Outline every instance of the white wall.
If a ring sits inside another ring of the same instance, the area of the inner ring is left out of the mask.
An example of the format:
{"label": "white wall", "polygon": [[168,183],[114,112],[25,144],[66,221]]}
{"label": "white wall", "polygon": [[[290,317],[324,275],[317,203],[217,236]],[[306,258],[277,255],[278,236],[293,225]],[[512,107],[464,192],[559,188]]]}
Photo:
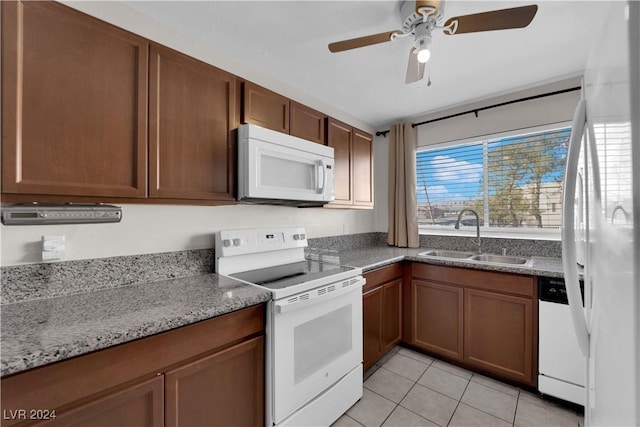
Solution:
{"label": "white wall", "polygon": [[374,212],[370,210],[354,210],[243,205],[219,206],[123,205],[123,218],[120,223],[112,224],[29,226],[0,226],[1,254],[1,266],[41,262],[42,236],[64,234],[66,238],[66,259],[71,260],[174,251],[214,247],[214,233],[221,229],[275,226],[304,226],[310,238],[344,234],[345,224],[349,234],[374,231]]}
{"label": "white wall", "polygon": [[[478,118],[473,114],[467,114],[453,118],[426,124],[418,127],[418,146],[422,146],[444,142],[464,140],[509,131],[568,121],[572,120],[574,111],[581,95],[580,90],[517,103],[478,112]],[[475,103],[421,117],[412,119],[411,122],[416,123],[488,106],[523,98],[581,86],[580,78],[574,78],[554,83]]]}
{"label": "white wall", "polygon": [[389,190],[388,179],[389,167],[388,163],[389,155],[389,137],[387,133],[387,137],[377,135],[374,139],[374,175],[375,189],[374,227],[375,231],[387,233],[388,229],[388,194]]}

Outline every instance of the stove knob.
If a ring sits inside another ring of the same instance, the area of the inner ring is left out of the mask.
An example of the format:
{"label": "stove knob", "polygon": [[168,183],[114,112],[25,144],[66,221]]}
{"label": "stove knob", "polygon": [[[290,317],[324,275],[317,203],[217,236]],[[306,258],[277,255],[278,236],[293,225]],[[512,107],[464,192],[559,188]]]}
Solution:
{"label": "stove knob", "polygon": [[300,240],[304,240],[306,239],[306,235],[303,233],[299,235]]}
{"label": "stove knob", "polygon": [[240,246],[241,244],[241,239],[237,238],[233,240],[233,245],[236,246]]}
{"label": "stove knob", "polygon": [[231,240],[227,239],[224,239],[223,242],[222,241],[224,247],[228,247],[231,246]]}
{"label": "stove knob", "polygon": [[300,235],[298,234],[294,234],[293,237],[294,240],[300,240]]}

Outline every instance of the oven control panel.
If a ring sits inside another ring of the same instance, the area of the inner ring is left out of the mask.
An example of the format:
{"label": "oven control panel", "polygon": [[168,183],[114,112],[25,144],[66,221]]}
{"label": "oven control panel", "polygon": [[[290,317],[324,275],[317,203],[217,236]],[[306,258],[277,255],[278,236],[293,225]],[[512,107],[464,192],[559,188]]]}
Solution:
{"label": "oven control panel", "polygon": [[216,257],[225,256],[242,255],[263,252],[296,248],[303,248],[308,246],[306,232],[303,227],[283,227],[281,228],[257,229],[225,230],[217,232],[215,244],[216,252]]}

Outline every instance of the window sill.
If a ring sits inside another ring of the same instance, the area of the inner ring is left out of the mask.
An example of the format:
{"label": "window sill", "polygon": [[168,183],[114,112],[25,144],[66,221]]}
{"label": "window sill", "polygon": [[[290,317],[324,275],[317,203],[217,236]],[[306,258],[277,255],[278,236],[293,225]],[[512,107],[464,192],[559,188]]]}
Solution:
{"label": "window sill", "polygon": [[[481,238],[525,239],[532,240],[561,241],[560,230],[538,230],[526,229],[508,230],[502,229],[498,230],[491,228],[481,228],[480,231]],[[438,229],[425,227],[419,228],[419,235],[455,236],[462,237],[476,237],[476,230],[472,227],[467,227],[463,230],[449,229]]]}

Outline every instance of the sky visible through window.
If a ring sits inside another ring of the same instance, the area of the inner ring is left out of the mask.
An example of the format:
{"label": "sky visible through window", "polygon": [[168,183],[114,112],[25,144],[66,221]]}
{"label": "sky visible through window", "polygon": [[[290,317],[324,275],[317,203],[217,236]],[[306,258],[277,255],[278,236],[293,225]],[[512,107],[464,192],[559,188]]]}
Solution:
{"label": "sky visible through window", "polygon": [[[417,199],[419,211],[419,222],[424,225],[451,225],[453,217],[464,207],[473,208],[492,226],[556,228],[560,225],[561,185],[564,172],[567,146],[571,128],[563,128],[541,132],[531,133],[421,151],[417,152]],[[488,213],[483,212],[488,206]]]}

